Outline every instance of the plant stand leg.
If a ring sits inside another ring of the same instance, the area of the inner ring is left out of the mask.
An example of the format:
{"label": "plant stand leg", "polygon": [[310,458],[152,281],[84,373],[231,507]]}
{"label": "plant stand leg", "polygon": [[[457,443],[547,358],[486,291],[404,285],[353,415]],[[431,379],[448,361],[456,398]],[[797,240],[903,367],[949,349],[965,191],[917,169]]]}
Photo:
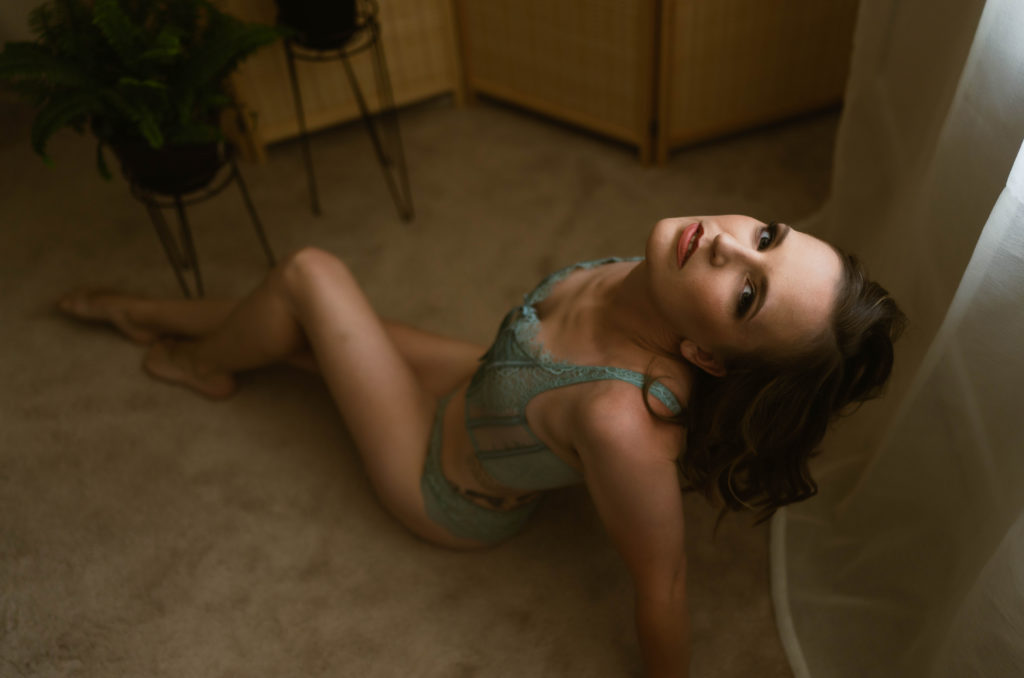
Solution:
{"label": "plant stand leg", "polygon": [[[401,136],[397,110],[394,99],[379,25],[375,20],[372,27],[375,38],[373,42],[373,57],[371,61],[377,82],[378,100],[380,110],[390,125],[393,141],[394,156],[397,160],[397,168],[401,185],[401,195],[405,197],[399,211],[404,211],[403,219],[408,221],[414,217],[414,211],[405,156]],[[389,167],[393,158],[387,157]]]}
{"label": "plant stand leg", "polygon": [[245,183],[235,161],[232,158],[231,162],[233,174],[237,182],[248,212],[267,259],[270,267],[274,266],[276,262],[275,257],[253,204]]}
{"label": "plant stand leg", "polygon": [[[408,221],[412,218],[413,212],[404,155],[398,130],[397,119],[392,117],[394,137],[396,141],[397,168],[404,190],[404,194],[398,187],[390,167],[392,163],[383,146],[372,116],[369,111],[364,97],[348,58],[343,56],[342,61],[362,117],[372,142],[380,164],[384,172],[386,183],[402,219]],[[374,65],[378,81],[382,86],[379,91],[382,112],[389,116],[395,116],[394,104],[380,42],[379,35],[375,33]]]}
{"label": "plant stand leg", "polygon": [[191,233],[183,203],[180,195],[175,195],[174,198],[176,210],[178,215],[179,227],[184,251],[186,267],[192,269],[194,277],[198,297],[204,297],[204,292],[200,269]]}
{"label": "plant stand leg", "polygon": [[319,199],[314,172],[300,89],[294,54],[291,41],[285,39],[284,43],[295,107],[299,125],[300,137],[304,159],[306,166],[311,202],[311,207],[313,214],[319,216],[321,212]]}
{"label": "plant stand leg", "polygon": [[176,243],[159,207],[149,200],[144,200],[145,204],[151,220],[184,295],[187,299],[192,296],[182,270],[187,267]]}

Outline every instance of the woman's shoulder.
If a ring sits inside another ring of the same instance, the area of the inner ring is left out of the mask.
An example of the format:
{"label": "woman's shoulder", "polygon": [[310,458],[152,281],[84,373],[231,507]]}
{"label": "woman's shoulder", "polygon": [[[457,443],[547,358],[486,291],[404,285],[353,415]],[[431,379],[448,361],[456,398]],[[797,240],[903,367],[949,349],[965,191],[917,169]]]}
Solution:
{"label": "woman's shoulder", "polygon": [[[607,453],[649,455],[673,460],[678,457],[685,442],[685,428],[676,421],[671,421],[674,414],[665,403],[632,384],[615,379],[593,383],[584,396],[578,399],[576,406],[576,417],[583,448],[600,449]],[[581,450],[581,456],[587,453]]]}

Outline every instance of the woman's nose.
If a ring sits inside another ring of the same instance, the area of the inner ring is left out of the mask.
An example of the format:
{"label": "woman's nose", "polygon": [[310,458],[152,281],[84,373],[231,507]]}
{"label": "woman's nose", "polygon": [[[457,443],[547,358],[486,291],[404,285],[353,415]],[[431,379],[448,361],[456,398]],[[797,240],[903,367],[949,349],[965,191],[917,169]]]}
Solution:
{"label": "woman's nose", "polygon": [[713,265],[719,266],[723,266],[736,261],[747,261],[755,253],[749,248],[743,247],[734,237],[725,232],[721,232],[717,234],[712,242],[712,252],[711,260]]}

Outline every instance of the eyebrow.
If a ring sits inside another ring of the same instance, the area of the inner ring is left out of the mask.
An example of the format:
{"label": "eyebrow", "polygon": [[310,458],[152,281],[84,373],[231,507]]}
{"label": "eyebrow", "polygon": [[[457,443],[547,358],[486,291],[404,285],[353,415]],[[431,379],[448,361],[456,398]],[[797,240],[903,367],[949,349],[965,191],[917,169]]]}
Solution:
{"label": "eyebrow", "polygon": [[[752,322],[764,305],[768,295],[769,283],[768,278],[764,277],[759,288],[760,292],[756,301],[754,309],[749,318]],[[791,231],[791,227],[785,224],[778,223],[778,234],[772,246],[773,250],[781,246],[786,237]]]}

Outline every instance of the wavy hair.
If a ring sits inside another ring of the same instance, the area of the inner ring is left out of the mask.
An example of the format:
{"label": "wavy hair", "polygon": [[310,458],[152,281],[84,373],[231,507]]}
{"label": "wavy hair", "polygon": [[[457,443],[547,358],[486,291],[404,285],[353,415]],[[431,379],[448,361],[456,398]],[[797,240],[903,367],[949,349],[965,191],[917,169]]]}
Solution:
{"label": "wavy hair", "polygon": [[[677,462],[684,489],[700,491],[711,499],[716,495],[726,504],[721,511],[749,509],[757,512],[757,523],[768,519],[779,507],[812,497],[819,488],[808,470],[830,423],[883,392],[893,366],[893,343],[905,327],[906,317],[885,289],[869,279],[858,259],[837,249],[843,270],[828,329],[807,346],[784,357],[739,357],[728,362],[726,375],[720,378],[696,369],[687,409],[673,420],[687,428],[686,447]],[[645,384],[645,396],[653,380]]]}

